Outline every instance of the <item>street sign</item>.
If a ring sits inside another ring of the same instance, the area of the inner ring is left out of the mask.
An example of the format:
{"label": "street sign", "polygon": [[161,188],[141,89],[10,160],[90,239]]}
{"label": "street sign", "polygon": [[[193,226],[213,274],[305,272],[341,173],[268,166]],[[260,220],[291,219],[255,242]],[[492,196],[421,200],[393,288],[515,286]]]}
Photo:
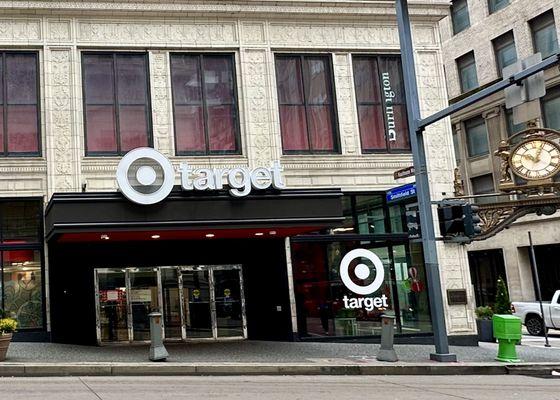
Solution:
{"label": "street sign", "polygon": [[386,192],[386,199],[388,203],[393,202],[399,201],[416,197],[416,183],[412,183],[404,185],[391,189]]}
{"label": "street sign", "polygon": [[[543,97],[546,93],[544,78],[544,72],[542,71],[523,80],[520,85],[512,85],[505,89],[506,108],[510,109],[521,105],[524,103]],[[502,72],[504,79],[509,79],[509,77],[522,71],[542,61],[541,53],[537,53],[525,59],[516,62],[504,68]]]}
{"label": "street sign", "polygon": [[414,166],[411,166],[398,170],[394,172],[394,179],[400,179],[410,177],[415,175],[415,171]]}

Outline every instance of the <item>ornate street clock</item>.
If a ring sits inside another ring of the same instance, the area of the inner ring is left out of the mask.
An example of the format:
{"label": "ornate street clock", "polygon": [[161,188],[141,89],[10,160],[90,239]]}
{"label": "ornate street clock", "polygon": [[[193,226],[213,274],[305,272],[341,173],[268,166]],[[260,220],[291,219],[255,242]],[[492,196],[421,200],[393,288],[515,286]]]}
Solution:
{"label": "ornate street clock", "polygon": [[498,149],[494,154],[501,159],[499,190],[509,193],[524,193],[530,195],[536,194],[555,193],[560,189],[560,182],[554,178],[560,173],[560,132],[551,129],[532,127],[510,137],[507,141],[502,141]]}
{"label": "ornate street clock", "polygon": [[531,181],[545,180],[553,177],[560,171],[560,146],[552,141],[541,138],[531,138],[521,142],[512,149],[510,159],[510,166],[513,173],[523,179]]}

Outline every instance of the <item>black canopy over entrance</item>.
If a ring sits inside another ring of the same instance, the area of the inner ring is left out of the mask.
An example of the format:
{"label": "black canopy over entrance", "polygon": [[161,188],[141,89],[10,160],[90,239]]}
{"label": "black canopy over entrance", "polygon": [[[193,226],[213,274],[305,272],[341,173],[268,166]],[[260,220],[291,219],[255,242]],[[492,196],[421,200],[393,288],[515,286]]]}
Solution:
{"label": "black canopy over entrance", "polygon": [[[243,198],[233,198],[225,192],[187,192],[175,191],[164,201],[158,204],[147,206],[132,203],[119,193],[55,193],[46,208],[45,227],[47,241],[63,239],[65,234],[75,234],[69,237],[74,241],[78,234],[117,231],[150,231],[157,230],[180,231],[203,231],[208,229],[237,230],[260,228],[278,229],[278,236],[285,236],[333,226],[342,221],[341,191],[336,189],[292,189],[279,192],[263,192],[252,194]],[[87,235],[80,236],[87,240]]]}

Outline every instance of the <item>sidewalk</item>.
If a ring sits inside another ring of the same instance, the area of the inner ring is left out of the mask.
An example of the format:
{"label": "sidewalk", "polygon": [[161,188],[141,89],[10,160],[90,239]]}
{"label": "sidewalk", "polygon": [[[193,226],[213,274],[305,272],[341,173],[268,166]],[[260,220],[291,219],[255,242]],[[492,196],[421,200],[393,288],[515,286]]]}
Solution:
{"label": "sidewalk", "polygon": [[450,351],[458,355],[458,363],[440,363],[429,360],[429,354],[435,349],[430,345],[397,345],[395,348],[400,361],[393,363],[380,362],[375,359],[379,345],[373,344],[264,342],[260,341],[237,341],[233,342],[178,344],[165,344],[170,355],[167,362],[152,363],[148,361],[149,345],[95,347],[47,343],[11,343],[6,362],[0,363],[0,376],[130,375],[293,375],[297,374],[408,375],[435,374],[439,375],[460,374],[503,374],[530,371],[549,374],[552,369],[560,368],[560,349],[517,346],[517,352],[523,363],[512,367],[494,360],[497,350],[497,344],[485,343],[478,347],[468,347],[452,346]]}

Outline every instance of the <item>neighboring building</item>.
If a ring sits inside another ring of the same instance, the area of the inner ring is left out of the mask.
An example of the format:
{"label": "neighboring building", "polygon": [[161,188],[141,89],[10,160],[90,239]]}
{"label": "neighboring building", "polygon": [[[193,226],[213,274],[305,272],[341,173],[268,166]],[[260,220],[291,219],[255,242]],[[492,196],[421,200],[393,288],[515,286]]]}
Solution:
{"label": "neighboring building", "polygon": [[[413,196],[387,201],[386,191],[405,182],[395,182],[392,172],[411,164],[394,3],[377,1],[233,1],[91,2],[16,1],[0,8],[2,135],[0,165],[0,227],[3,265],[2,306],[20,319],[19,337],[87,344],[148,340],[148,312],[161,310],[167,340],[241,338],[279,340],[380,335],[380,309],[345,308],[343,297],[352,294],[344,288],[338,270],[342,258],[350,249],[367,247],[383,261],[387,277],[380,293],[389,299],[385,311],[397,315],[397,334],[430,335],[431,326],[421,245],[408,239],[405,212],[414,208]],[[444,107],[445,89],[438,22],[448,12],[446,0],[430,0],[411,4],[422,112],[431,113]],[[439,244],[443,289],[466,289],[469,303],[445,307],[449,335],[471,337],[475,332],[473,295],[463,246]],[[426,140],[434,198],[452,191],[453,150],[450,127],[443,122],[427,129]],[[156,164],[142,149],[140,159],[122,168],[128,150],[151,146],[161,153]],[[226,170],[240,167],[253,170],[252,192],[247,170],[229,173],[232,190],[219,190]],[[355,284],[364,285],[369,280],[361,269],[350,273]],[[118,192],[116,174],[120,162],[119,177],[131,188]],[[140,205],[135,202],[158,197],[158,204]],[[285,170],[264,170],[277,160]],[[198,170],[194,179],[185,163]],[[275,188],[264,189],[275,178]]]}
{"label": "neighboring building", "polygon": [[[440,22],[448,92],[451,103],[501,79],[502,68],[539,51],[544,59],[557,53],[560,28],[560,7],[558,1],[548,0],[533,2],[522,0],[460,0],[452,2],[451,16]],[[560,216],[558,212],[550,217],[539,217],[532,215],[520,219],[506,230],[487,240],[474,243],[468,246],[470,266],[477,305],[492,303],[495,295],[495,282],[500,275],[506,278],[512,300],[535,300],[534,285],[529,260],[527,231],[532,231],[534,241],[541,285],[544,299],[550,299],[555,290],[560,289],[560,267],[556,261],[560,256]],[[500,177],[499,160],[493,154],[500,141],[526,128],[525,124],[514,124],[512,111],[505,108],[504,93],[499,93],[453,115],[452,119],[456,156],[467,194],[484,194],[497,192]],[[558,68],[551,68],[545,72],[547,94],[541,101],[540,126],[560,130],[560,74]]]}

